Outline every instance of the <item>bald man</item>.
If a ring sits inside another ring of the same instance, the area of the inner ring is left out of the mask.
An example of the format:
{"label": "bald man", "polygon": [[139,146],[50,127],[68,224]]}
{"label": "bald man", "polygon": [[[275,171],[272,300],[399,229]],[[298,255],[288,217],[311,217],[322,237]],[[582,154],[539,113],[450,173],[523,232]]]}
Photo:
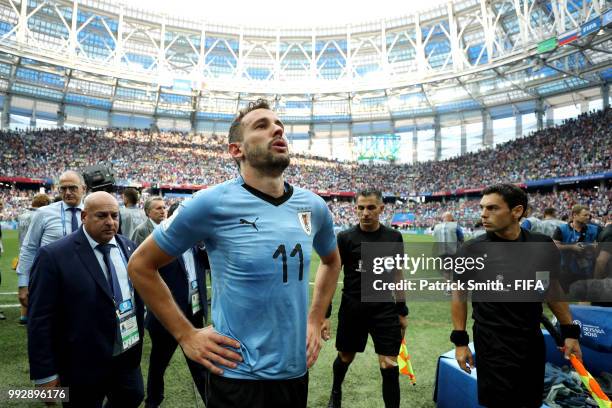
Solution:
{"label": "bald man", "polygon": [[118,202],[107,192],[96,192],[86,197],[81,215],[82,227],[63,238],[40,248],[33,263],[29,299],[28,348],[31,378],[39,387],[70,387],[70,402],[63,404],[67,407],[101,407],[104,397],[108,399],[107,407],[137,407],[143,401],[144,389],[140,366],[142,346],[144,308],[127,275],[127,263],[136,246],[133,242],[118,234],[119,214]]}
{"label": "bald man", "polygon": [[60,175],[58,188],[61,200],[37,210],[32,217],[27,231],[21,245],[17,269],[20,304],[24,307],[28,307],[28,288],[30,281],[30,271],[37,251],[42,247],[58,240],[70,234],[79,228],[83,208],[82,199],[87,189],[82,175],[74,171],[66,171]]}

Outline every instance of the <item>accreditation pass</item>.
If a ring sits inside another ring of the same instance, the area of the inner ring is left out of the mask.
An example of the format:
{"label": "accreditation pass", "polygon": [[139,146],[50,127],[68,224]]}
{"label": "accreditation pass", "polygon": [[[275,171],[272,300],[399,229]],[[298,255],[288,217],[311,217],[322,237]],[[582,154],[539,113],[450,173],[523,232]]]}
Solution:
{"label": "accreditation pass", "polygon": [[122,352],[127,350],[139,342],[140,341],[137,321],[132,301],[131,298],[121,303],[117,311],[117,314],[119,322],[120,331],[122,348]]}

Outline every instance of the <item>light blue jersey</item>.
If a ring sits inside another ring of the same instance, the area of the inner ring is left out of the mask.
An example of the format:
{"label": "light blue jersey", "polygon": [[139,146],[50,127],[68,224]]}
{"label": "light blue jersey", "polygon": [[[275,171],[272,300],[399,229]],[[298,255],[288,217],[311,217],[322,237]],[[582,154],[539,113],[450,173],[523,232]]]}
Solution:
{"label": "light blue jersey", "polygon": [[309,271],[311,254],[313,247],[321,256],[329,255],[336,247],[332,217],[323,199],[306,190],[285,185],[285,196],[275,199],[245,185],[241,176],[196,194],[193,199],[183,203],[178,211],[154,231],[153,238],[162,250],[173,256],[178,256],[197,242],[204,241],[210,259],[212,278],[212,320],[216,331],[240,342],[243,361],[234,369],[224,368],[224,377],[243,379],[288,379],[303,376],[306,371],[306,332],[309,291]]}

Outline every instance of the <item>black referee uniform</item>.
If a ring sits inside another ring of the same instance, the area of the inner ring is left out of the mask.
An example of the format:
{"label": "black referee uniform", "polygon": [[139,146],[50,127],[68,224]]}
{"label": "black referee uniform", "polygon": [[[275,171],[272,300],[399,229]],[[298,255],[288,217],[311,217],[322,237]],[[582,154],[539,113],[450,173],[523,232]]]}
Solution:
{"label": "black referee uniform", "polygon": [[362,231],[358,224],[338,234],[337,241],[342,263],[344,267],[344,283],[341,303],[338,315],[338,325],[336,339],[336,349],[341,352],[363,352],[367,343],[368,333],[372,336],[376,353],[385,356],[398,356],[401,343],[401,327],[399,321],[398,314],[407,315],[405,302],[394,304],[389,302],[371,303],[361,303],[361,275],[362,271],[361,244],[365,242],[392,243],[403,242],[401,233],[381,224],[378,230],[371,232]]}
{"label": "black referee uniform", "polygon": [[[539,408],[542,403],[544,384],[545,362],[545,345],[540,326],[540,320],[543,311],[542,300],[529,302],[505,302],[477,301],[473,294],[473,330],[477,375],[478,400],[481,405],[493,408]],[[536,279],[536,271],[545,271],[549,273],[550,281],[558,279],[560,266],[558,253],[551,238],[541,234],[531,233],[522,229],[519,238],[513,241],[505,240],[490,232],[466,243],[460,250],[458,256],[481,256],[485,251],[488,257],[486,263],[487,267],[482,271],[472,271],[459,275],[455,274],[455,279],[464,281],[472,279],[477,282],[492,280],[502,281],[507,284],[516,279]],[[532,246],[496,245],[490,243],[512,243],[510,242],[538,243]],[[519,296],[516,291],[512,293],[494,293],[495,297],[514,296],[514,301]]]}

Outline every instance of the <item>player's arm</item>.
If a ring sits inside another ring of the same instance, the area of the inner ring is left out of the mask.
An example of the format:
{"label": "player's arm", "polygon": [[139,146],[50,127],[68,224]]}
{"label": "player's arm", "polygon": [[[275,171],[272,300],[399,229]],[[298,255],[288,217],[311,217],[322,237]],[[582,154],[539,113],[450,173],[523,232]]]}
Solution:
{"label": "player's arm", "polygon": [[175,259],[160,248],[151,235],[138,247],[131,257],[128,264],[128,272],[133,285],[149,309],[175,338],[189,358],[203,365],[212,372],[219,375],[223,373],[215,364],[231,367],[236,367],[235,361],[242,360],[238,354],[223,347],[224,345],[239,348],[239,342],[217,334],[211,326],[201,330],[195,329],[182,313],[173,298],[169,289],[158,273],[158,269]]}
{"label": "player's arm", "polygon": [[[322,339],[326,341],[331,338],[331,323],[329,319],[331,316],[333,309],[333,295],[329,305],[325,314],[325,320],[322,326],[321,335]],[[346,258],[344,249],[346,244],[345,234],[342,232],[337,235],[337,241],[338,249],[340,257],[340,266],[339,270],[341,270],[345,263],[344,259]]]}
{"label": "player's arm", "polygon": [[320,257],[321,261],[316,273],[315,284],[311,306],[308,318],[307,349],[307,366],[310,367],[316,362],[321,346],[320,340],[321,332],[321,327],[325,319],[325,315],[328,308],[334,295],[339,275],[341,261],[337,245],[332,252],[327,255]]}

